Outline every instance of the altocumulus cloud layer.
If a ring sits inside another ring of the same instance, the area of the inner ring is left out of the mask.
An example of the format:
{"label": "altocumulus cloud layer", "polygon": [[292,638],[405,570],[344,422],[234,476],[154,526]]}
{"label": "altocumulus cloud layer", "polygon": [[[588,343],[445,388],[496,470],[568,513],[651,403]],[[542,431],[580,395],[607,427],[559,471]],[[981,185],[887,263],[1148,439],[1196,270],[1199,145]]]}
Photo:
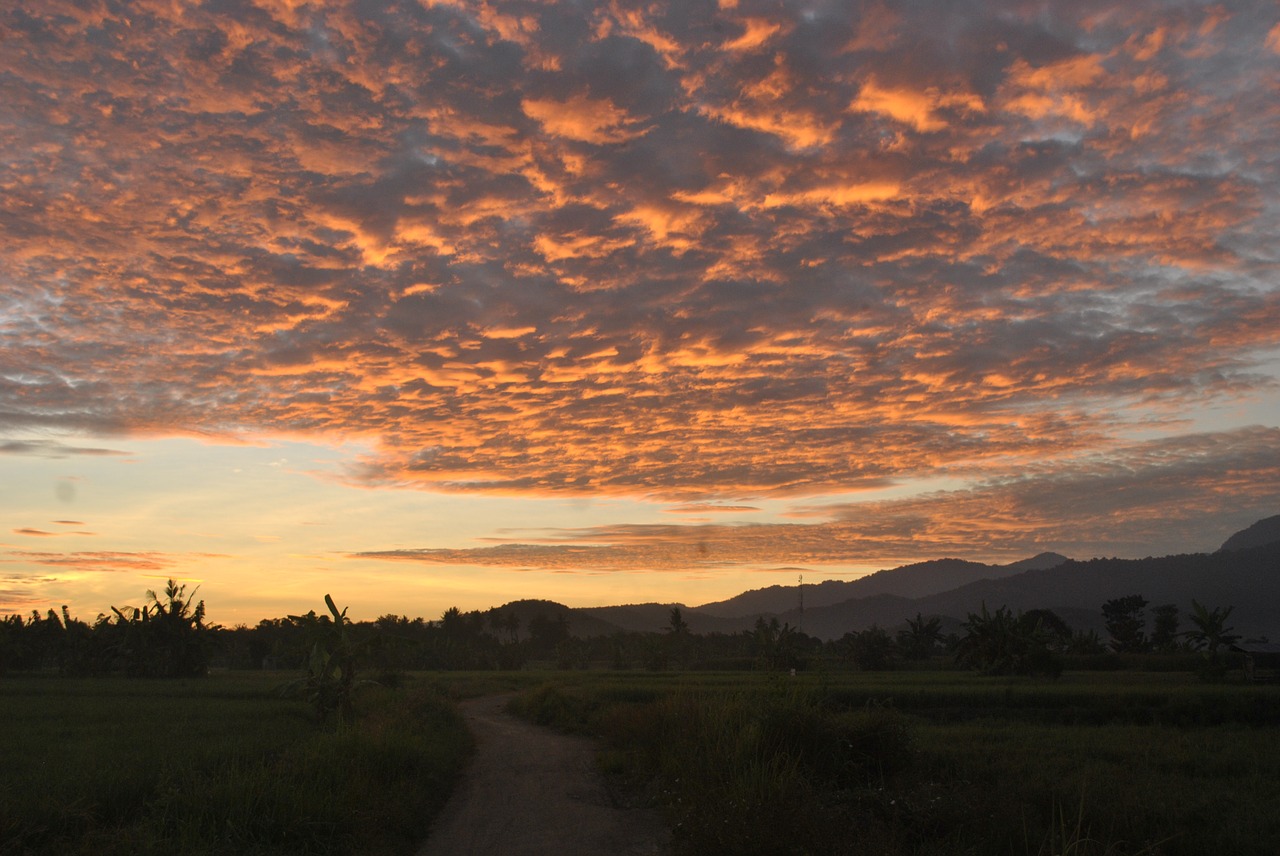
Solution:
{"label": "altocumulus cloud layer", "polygon": [[[361,437],[376,451],[349,469],[355,483],[545,496],[551,493],[643,496],[677,503],[843,493],[944,476],[970,485],[947,494],[797,510],[824,522],[751,528],[721,524],[565,532],[538,546],[395,554],[393,558],[543,565],[662,566],[652,543],[686,543],[708,562],[897,555],[953,543],[1025,545],[1053,538],[1064,521],[1090,524],[1078,536],[1143,538],[1144,520],[1275,507],[1280,440],[1274,426],[1192,425],[1195,413],[1276,395],[1273,367],[1280,325],[1280,12],[1272,2],[675,2],[665,3],[156,1],[15,2],[0,13],[0,437],[37,432]],[[1187,499],[1178,511],[1166,507],[1171,488]]]}

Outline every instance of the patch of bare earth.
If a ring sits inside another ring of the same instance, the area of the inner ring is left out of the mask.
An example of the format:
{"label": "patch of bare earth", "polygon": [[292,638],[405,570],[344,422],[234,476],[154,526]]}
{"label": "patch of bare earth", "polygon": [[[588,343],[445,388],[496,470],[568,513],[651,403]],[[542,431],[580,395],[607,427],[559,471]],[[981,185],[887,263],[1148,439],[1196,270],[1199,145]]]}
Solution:
{"label": "patch of bare earth", "polygon": [[660,815],[653,810],[623,807],[613,796],[595,763],[596,745],[587,738],[564,735],[520,720],[504,711],[507,697],[497,696],[465,701],[460,707],[477,741],[476,752],[465,775],[417,856],[464,856],[468,854],[500,854],[504,856],[628,854],[669,854],[670,835]]}

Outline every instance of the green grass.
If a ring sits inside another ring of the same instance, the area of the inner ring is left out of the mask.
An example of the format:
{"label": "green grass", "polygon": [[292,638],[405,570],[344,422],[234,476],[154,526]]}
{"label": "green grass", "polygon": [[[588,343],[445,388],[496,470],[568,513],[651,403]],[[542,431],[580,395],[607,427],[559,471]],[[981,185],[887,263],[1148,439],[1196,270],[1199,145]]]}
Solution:
{"label": "green grass", "polygon": [[0,683],[0,744],[8,748],[0,772],[0,853],[27,853],[412,853],[421,842],[431,818],[444,803],[469,748],[469,739],[451,704],[432,688],[411,683],[398,691],[370,688],[359,700],[358,725],[340,732],[317,724],[304,702],[280,698],[273,690],[293,675],[223,674],[186,682],[9,678]]}
{"label": "green grass", "polygon": [[1171,673],[1068,673],[1058,682],[983,678],[966,672],[916,672],[815,674],[590,672],[442,673],[408,675],[399,690],[372,688],[358,698],[358,727],[341,732],[318,726],[307,704],[271,692],[293,674],[224,673],[188,682],[11,678],[0,681],[0,853],[412,853],[421,842],[467,752],[468,740],[449,700],[499,692],[519,692],[516,708],[535,721],[604,738],[606,766],[666,809],[684,852],[712,854],[926,854],[1120,856],[1127,854],[1269,856],[1280,849],[1280,754],[1274,750],[1280,713],[1280,687],[1203,683],[1191,675]]}
{"label": "green grass", "polygon": [[758,675],[569,674],[525,692],[515,707],[530,719],[605,738],[607,764],[666,808],[686,853],[903,854],[1066,854],[1198,856],[1213,852],[1260,856],[1280,851],[1280,753],[1275,752],[1280,688],[1206,684],[1186,674],[1073,673],[1056,682],[985,678],[970,674],[913,672],[786,677]]}

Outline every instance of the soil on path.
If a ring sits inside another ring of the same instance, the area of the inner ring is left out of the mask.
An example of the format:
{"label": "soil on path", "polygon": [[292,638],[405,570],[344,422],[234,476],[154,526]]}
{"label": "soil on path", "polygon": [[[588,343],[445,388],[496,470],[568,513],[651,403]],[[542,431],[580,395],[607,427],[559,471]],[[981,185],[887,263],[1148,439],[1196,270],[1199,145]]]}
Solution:
{"label": "soil on path", "polygon": [[602,856],[606,854],[669,854],[669,834],[659,814],[651,810],[623,807],[614,799],[595,763],[596,745],[589,739],[560,734],[520,720],[504,711],[509,695],[468,700],[459,706],[478,743],[471,764],[417,856],[455,856],[499,854],[506,856]]}

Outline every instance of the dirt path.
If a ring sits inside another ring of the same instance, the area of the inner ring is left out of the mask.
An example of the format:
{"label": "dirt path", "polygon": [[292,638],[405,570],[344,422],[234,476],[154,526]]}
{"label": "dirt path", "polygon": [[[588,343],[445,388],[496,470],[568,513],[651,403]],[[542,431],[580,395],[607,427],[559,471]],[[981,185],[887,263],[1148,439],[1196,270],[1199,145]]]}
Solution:
{"label": "dirt path", "polygon": [[669,834],[660,816],[654,811],[618,807],[595,765],[595,745],[588,739],[564,735],[522,721],[504,712],[507,696],[497,696],[465,701],[460,708],[477,740],[476,755],[418,856],[465,856],[469,854],[502,854],[506,856],[603,856],[607,854],[668,854]]}

